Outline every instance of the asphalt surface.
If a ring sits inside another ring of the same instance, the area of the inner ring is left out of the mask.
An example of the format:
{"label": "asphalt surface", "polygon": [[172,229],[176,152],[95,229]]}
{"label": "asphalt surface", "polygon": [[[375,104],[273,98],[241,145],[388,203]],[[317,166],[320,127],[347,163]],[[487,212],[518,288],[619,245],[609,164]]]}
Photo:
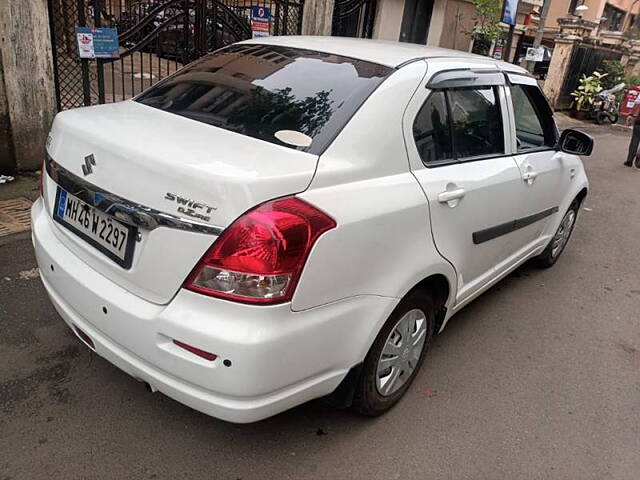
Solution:
{"label": "asphalt surface", "polygon": [[37,275],[30,240],[23,235],[0,242],[0,480],[49,478],[222,479],[543,479],[636,479],[640,477],[640,172],[622,166],[629,137],[627,132],[596,126],[588,128],[596,137],[596,153],[585,161],[592,185],[572,240],[556,267],[542,271],[526,265],[458,314],[436,339],[421,372],[405,398],[390,413],[375,420],[336,410],[317,400],[256,424],[234,425],[205,416],[162,395],[147,393],[142,385],[88,350],[68,331],[51,306]]}

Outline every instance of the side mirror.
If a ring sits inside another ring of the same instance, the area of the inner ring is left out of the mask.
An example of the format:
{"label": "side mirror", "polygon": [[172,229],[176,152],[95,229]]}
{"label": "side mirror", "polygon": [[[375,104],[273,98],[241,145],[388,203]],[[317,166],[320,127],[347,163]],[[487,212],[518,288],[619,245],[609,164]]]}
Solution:
{"label": "side mirror", "polygon": [[572,129],[567,129],[562,132],[558,145],[558,149],[566,153],[583,156],[588,156],[592,153],[594,142],[593,138],[589,135],[580,131]]}

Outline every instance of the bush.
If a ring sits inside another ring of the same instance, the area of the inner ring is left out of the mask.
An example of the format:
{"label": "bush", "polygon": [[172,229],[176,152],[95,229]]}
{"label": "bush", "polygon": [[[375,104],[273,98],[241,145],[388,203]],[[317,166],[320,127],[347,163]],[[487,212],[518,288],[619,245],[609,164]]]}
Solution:
{"label": "bush", "polygon": [[625,82],[625,66],[619,61],[604,60],[602,67],[597,70],[603,75],[601,82],[602,89],[609,89],[622,82]]}
{"label": "bush", "polygon": [[596,94],[603,90],[601,82],[606,75],[596,71],[591,75],[587,77],[584,73],[579,81],[579,85],[577,89],[570,94],[574,99],[572,105],[576,111],[588,110],[594,99]]}
{"label": "bush", "polygon": [[625,75],[622,81],[625,83],[626,87],[636,86],[640,86],[640,77],[628,76]]}

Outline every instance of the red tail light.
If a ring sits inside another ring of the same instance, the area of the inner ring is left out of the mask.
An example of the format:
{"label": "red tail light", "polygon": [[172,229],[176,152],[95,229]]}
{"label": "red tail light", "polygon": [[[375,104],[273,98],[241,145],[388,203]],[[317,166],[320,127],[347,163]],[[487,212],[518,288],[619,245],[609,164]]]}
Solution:
{"label": "red tail light", "polygon": [[199,262],[185,282],[185,288],[203,294],[251,304],[277,304],[291,300],[301,272],[312,247],[320,235],[336,226],[334,220],[310,204],[296,197],[288,197],[265,203],[244,214],[226,229]]}

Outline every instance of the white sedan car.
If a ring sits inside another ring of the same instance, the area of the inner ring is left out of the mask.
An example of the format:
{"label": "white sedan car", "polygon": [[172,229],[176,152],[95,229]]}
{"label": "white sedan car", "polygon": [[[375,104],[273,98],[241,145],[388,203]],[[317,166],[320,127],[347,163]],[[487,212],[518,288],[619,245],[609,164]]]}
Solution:
{"label": "white sedan car", "polygon": [[57,115],[48,140],[41,199],[32,207],[33,240],[44,286],[61,317],[87,346],[135,378],[194,409],[231,422],[254,422],[320,396],[372,416],[385,412],[402,397],[417,374],[433,337],[457,311],[521,264],[534,257],[542,266],[553,266],[566,245],[589,184],[578,155],[591,154],[592,138],[571,129],[559,136],[552,112],[533,78],[517,66],[459,52],[414,45],[339,38],[275,37],[241,42],[205,56],[129,101],[66,111]]}

